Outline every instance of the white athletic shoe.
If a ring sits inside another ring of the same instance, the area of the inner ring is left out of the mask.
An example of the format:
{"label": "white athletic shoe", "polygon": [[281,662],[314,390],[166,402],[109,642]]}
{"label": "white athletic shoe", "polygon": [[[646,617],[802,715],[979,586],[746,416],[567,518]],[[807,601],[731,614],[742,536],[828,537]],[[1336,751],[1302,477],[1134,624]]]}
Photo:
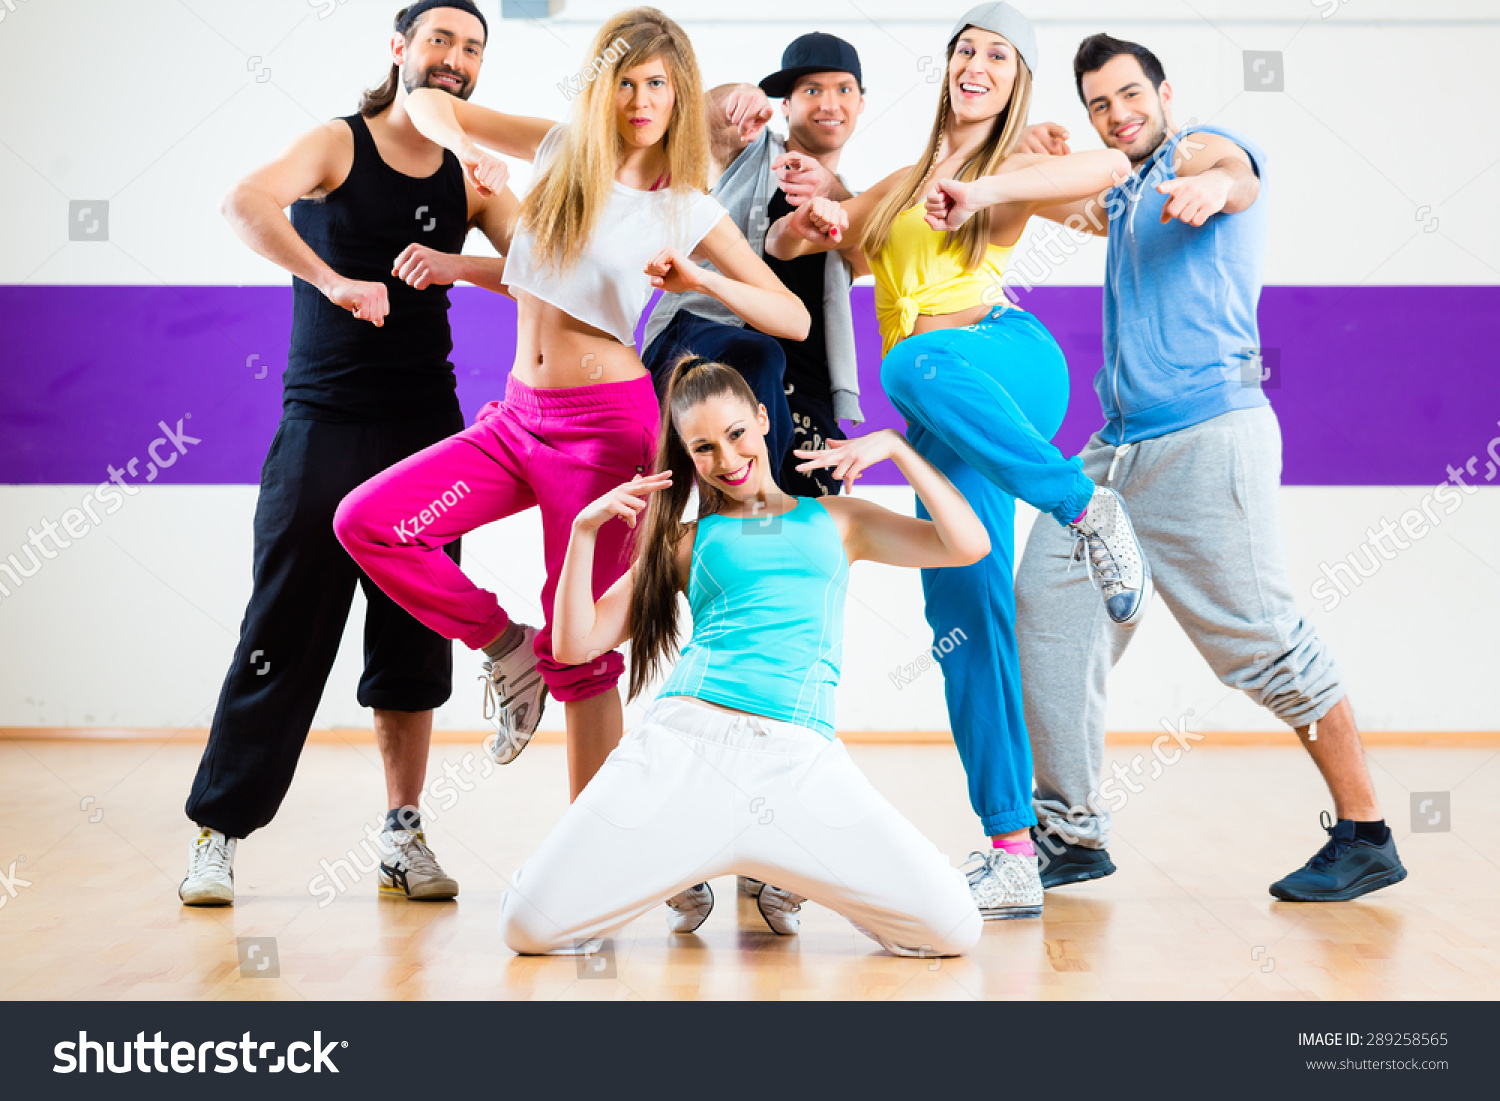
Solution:
{"label": "white athletic shoe", "polygon": [[1141,618],[1150,602],[1153,590],[1151,572],[1134,532],[1123,502],[1115,491],[1104,487],[1096,487],[1084,516],[1069,526],[1077,537],[1073,556],[1075,561],[1086,555],[1090,575],[1098,587],[1111,620],[1122,626],[1134,626]]}
{"label": "white athletic shoe", "polygon": [[704,882],[685,889],[667,900],[666,904],[669,909],[668,929],[674,934],[687,934],[695,932],[707,919],[714,906],[714,898],[711,888]]}
{"label": "white athletic shoe", "polygon": [[539,724],[548,692],[537,667],[534,640],[539,632],[535,627],[525,626],[523,641],[497,662],[487,658],[482,662],[480,679],[484,685],[483,717],[495,724],[497,733],[485,741],[486,748],[496,762],[503,765],[512,762],[528,744]]}
{"label": "white athletic shoe", "polygon": [[756,898],[764,886],[763,882],[751,877],[740,875],[737,879],[738,892],[745,897]]}
{"label": "white athletic shoe", "polygon": [[379,893],[394,894],[420,900],[447,900],[456,897],[459,885],[443,871],[425,840],[425,835],[422,830],[384,829],[379,840],[381,859],[378,874]]}
{"label": "white athletic shoe", "polygon": [[797,935],[800,927],[800,906],[806,899],[789,891],[764,883],[756,898],[759,911],[773,932],[786,936]]}
{"label": "white athletic shoe", "polygon": [[1043,908],[1043,890],[1036,858],[994,848],[986,852],[973,852],[964,868],[975,904],[986,921],[1039,916]]}
{"label": "white athletic shoe", "polygon": [[205,826],[196,837],[191,848],[188,874],[179,888],[179,896],[186,906],[215,906],[232,905],[234,897],[232,862],[236,846],[236,840]]}

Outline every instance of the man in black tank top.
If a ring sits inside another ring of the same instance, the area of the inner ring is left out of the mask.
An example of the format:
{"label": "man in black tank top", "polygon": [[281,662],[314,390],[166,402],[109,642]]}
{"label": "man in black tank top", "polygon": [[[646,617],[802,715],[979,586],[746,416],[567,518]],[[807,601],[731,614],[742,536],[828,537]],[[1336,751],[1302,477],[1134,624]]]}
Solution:
{"label": "man in black tank top", "polygon": [[[363,844],[380,850],[379,889],[421,898],[452,898],[458,891],[428,850],[416,810],[425,775],[433,712],[451,694],[451,644],[400,609],[362,574],[334,537],[332,518],[343,495],[389,466],[463,428],[452,364],[447,285],[460,278],[498,291],[503,284],[503,259],[457,256],[469,229],[477,226],[504,255],[518,204],[507,189],[477,188],[457,158],[417,132],[405,112],[405,96],[416,87],[436,87],[467,99],[480,67],[488,27],[470,0],[420,0],[398,14],[390,46],[393,67],[383,87],[366,92],[357,114],[326,123],[295,141],[282,157],[243,179],[224,200],[222,211],[247,245],[292,273],[294,307],[282,420],[263,465],[254,523],[253,589],[186,811],[199,828],[180,895],[187,905],[223,905],[233,899],[231,864],[236,840],[271,821],[287,790],[341,641],[356,583],[365,591],[364,668],[356,698],[371,709],[386,773],[388,815],[381,833]],[[338,880],[327,887],[330,899],[347,885]]]}

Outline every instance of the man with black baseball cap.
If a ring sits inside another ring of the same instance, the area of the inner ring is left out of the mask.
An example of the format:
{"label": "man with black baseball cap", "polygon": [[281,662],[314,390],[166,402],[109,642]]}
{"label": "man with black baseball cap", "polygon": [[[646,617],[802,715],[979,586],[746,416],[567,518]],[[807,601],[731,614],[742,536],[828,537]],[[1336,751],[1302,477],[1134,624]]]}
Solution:
{"label": "man with black baseball cap", "polygon": [[[741,372],[767,410],[771,423],[767,450],[779,465],[778,484],[788,492],[812,497],[838,493],[840,484],[825,472],[798,473],[792,448],[821,448],[827,439],[843,437],[838,421],[862,422],[849,291],[853,272],[833,252],[782,262],[763,253],[768,225],[813,196],[850,197],[836,174],[840,154],[864,108],[861,64],[854,46],[832,35],[812,32],[795,39],[783,52],[781,68],[756,85],[730,84],[712,89],[707,100],[715,170],[721,172],[713,191],[750,242],[785,285],[803,301],[813,321],[806,341],[781,341],[749,329],[717,301],[698,294],[664,295],[647,323],[645,361],[661,389],[678,354],[686,350],[729,364]],[[780,98],[789,133],[784,139],[765,126],[774,113],[768,98]]]}

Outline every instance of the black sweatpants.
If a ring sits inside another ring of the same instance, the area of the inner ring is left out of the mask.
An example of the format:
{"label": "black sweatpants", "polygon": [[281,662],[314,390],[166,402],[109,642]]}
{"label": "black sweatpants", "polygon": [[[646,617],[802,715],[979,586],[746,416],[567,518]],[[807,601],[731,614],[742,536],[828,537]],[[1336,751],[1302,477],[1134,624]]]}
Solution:
{"label": "black sweatpants", "polygon": [[821,394],[809,386],[801,388],[789,379],[786,385],[786,392],[793,425],[793,442],[781,468],[777,484],[787,493],[798,496],[812,497],[840,495],[844,483],[833,477],[832,468],[821,468],[806,473],[796,469],[804,460],[793,453],[796,449],[823,450],[829,441],[846,439],[835,416],[831,396],[825,390]]}
{"label": "black sweatpants", "polygon": [[769,425],[766,441],[768,457],[773,471],[779,469],[791,446],[792,421],[784,390],[785,354],[776,339],[751,328],[728,325],[703,318],[686,310],[680,310],[645,350],[641,359],[652,375],[659,400],[664,400],[674,364],[683,353],[690,353],[731,366],[742,375],[759,402],[766,407]]}
{"label": "black sweatpants", "polygon": [[[190,820],[239,839],[271,821],[286,793],[336,656],[358,582],[369,602],[364,627],[365,666],[356,697],[362,706],[399,711],[428,711],[447,701],[451,691],[451,643],[418,622],[376,587],[338,543],[332,525],[335,510],[346,493],[389,466],[463,428],[462,414],[456,410],[392,423],[340,423],[284,417],[263,465],[254,521],[253,587],[235,654],[220,695],[210,736],[185,808]],[[457,540],[444,549],[458,561]]]}

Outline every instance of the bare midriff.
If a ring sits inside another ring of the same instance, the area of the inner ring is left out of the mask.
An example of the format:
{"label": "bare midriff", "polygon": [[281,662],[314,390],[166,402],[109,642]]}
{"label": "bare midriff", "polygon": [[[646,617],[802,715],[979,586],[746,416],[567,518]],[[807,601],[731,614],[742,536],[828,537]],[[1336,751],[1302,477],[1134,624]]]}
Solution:
{"label": "bare midriff", "polygon": [[648,374],[634,346],[622,343],[598,329],[584,323],[562,310],[524,291],[512,289],[518,305],[516,353],[512,373],[521,383],[536,389],[559,389],[631,381]]}
{"label": "bare midriff", "polygon": [[913,326],[913,335],[939,330],[963,327],[977,323],[987,316],[995,308],[991,305],[981,304],[970,308],[947,314],[918,314]]}
{"label": "bare midriff", "polygon": [[760,718],[766,717],[755,713],[725,706],[705,700],[697,696],[683,695],[668,695],[661,698],[683,700],[700,706],[727,714],[744,715]]}

